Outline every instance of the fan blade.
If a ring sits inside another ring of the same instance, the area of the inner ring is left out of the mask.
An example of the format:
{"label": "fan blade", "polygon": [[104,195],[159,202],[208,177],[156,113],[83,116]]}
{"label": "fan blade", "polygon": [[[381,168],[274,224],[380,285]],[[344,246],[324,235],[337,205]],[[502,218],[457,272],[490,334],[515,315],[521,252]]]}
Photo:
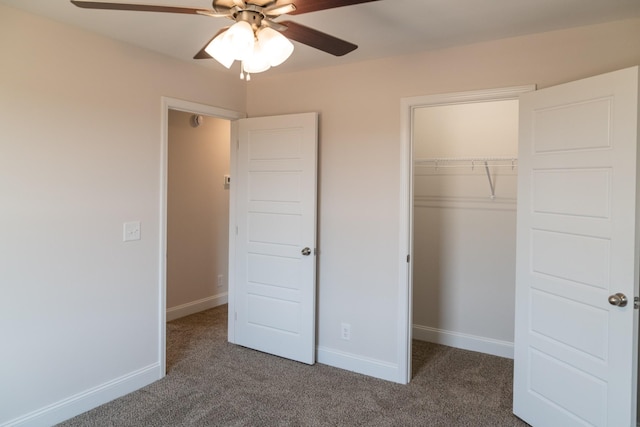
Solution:
{"label": "fan blade", "polygon": [[221,17],[232,17],[232,13],[230,12],[217,12],[209,10],[200,10],[196,12],[198,15],[202,15],[212,17],[218,18]]}
{"label": "fan blade", "polygon": [[296,10],[288,13],[290,15],[297,15],[312,12],[352,5],[370,2],[380,0],[295,0]]}
{"label": "fan blade", "polygon": [[193,14],[199,14],[217,17],[224,17],[228,16],[230,12],[219,12],[206,9],[175,7],[151,5],[128,4],[118,3],[71,0],[71,3],[78,7],[90,9],[113,10],[139,11],[172,13]]}
{"label": "fan blade", "polygon": [[309,46],[323,51],[336,56],[342,56],[358,48],[358,46],[351,43],[291,21],[283,21],[278,23],[286,26],[287,30],[283,32],[286,37]]}
{"label": "fan blade", "polygon": [[287,30],[287,26],[283,25],[272,20],[267,18],[266,18],[262,20],[262,25],[273,29],[280,32]]}
{"label": "fan blade", "polygon": [[287,3],[289,4],[285,4],[279,5],[277,4],[267,7],[263,10],[264,14],[270,17],[275,17],[284,14],[290,14],[296,10],[296,6],[292,3]]}
{"label": "fan blade", "polygon": [[226,14],[231,15],[239,9],[233,2],[218,0],[212,0],[212,7],[214,12]]}
{"label": "fan blade", "polygon": [[194,57],[194,59],[212,59],[212,58],[205,50],[208,45],[219,35],[224,32],[228,30],[229,27],[225,27],[218,31],[203,47]]}

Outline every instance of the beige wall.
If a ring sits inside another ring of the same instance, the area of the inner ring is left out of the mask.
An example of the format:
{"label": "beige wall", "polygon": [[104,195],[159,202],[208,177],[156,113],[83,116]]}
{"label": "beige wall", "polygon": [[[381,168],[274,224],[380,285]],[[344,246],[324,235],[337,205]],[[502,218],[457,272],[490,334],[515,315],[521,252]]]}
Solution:
{"label": "beige wall", "polygon": [[[640,63],[640,19],[552,32],[386,59],[283,75],[257,75],[248,88],[247,107],[250,116],[312,111],[320,112],[319,264],[318,335],[321,355],[329,352],[335,355],[347,354],[358,359],[357,365],[376,363],[392,368],[398,364],[398,309],[405,303],[398,298],[400,259],[399,237],[400,211],[400,101],[402,97],[532,84],[544,87],[630,66]],[[340,340],[340,321],[346,321],[352,325],[351,341]]]}
{"label": "beige wall", "polygon": [[[195,310],[179,309],[178,317],[217,303],[220,297],[227,293],[229,205],[229,187],[224,185],[223,175],[229,174],[230,136],[230,121],[211,117],[204,117],[201,126],[192,126],[192,113],[169,110],[168,158],[167,259],[167,307],[169,311],[180,306],[189,305]],[[218,286],[218,275],[222,275],[222,285]]]}
{"label": "beige wall", "polygon": [[518,123],[518,100],[502,100],[487,102],[476,102],[415,108],[412,120],[413,136],[413,159],[445,157],[489,157],[496,156],[517,157]]}
{"label": "beige wall", "polygon": [[[245,86],[236,75],[212,71],[0,5],[0,207],[0,335],[2,339],[0,402],[0,424],[20,417],[31,424],[49,425],[155,380],[162,374],[160,312],[164,307],[160,284],[161,138],[161,96],[184,99],[238,111],[245,111]],[[142,240],[123,243],[123,222],[141,220]]]}

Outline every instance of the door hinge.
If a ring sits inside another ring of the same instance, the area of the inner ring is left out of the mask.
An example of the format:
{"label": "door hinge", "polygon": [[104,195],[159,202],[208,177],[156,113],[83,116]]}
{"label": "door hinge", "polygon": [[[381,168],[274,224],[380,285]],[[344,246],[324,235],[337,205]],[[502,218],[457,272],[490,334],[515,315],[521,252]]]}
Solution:
{"label": "door hinge", "polygon": [[235,234],[238,235],[238,226],[236,226],[235,229]]}
{"label": "door hinge", "polygon": [[410,254],[408,254],[406,258],[407,261],[405,262],[409,263],[410,261]]}
{"label": "door hinge", "polygon": [[634,297],[634,309],[639,309],[640,307],[640,297],[636,297],[638,296]]}

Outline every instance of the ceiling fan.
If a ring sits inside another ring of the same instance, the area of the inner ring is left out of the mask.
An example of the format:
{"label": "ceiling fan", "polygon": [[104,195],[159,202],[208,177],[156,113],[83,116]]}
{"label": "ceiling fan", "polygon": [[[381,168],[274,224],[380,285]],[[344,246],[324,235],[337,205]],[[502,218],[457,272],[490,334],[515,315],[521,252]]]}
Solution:
{"label": "ceiling fan", "polygon": [[379,0],[213,0],[211,9],[136,4],[71,0],[76,7],[92,9],[177,13],[229,18],[236,23],[222,29],[195,55],[193,59],[204,59],[213,58],[229,69],[234,60],[242,61],[241,78],[245,78],[244,74],[260,72],[284,62],[294,49],[288,39],[293,40],[336,56],[342,56],[356,49],[357,45],[291,21],[273,21],[281,15],[296,15]]}

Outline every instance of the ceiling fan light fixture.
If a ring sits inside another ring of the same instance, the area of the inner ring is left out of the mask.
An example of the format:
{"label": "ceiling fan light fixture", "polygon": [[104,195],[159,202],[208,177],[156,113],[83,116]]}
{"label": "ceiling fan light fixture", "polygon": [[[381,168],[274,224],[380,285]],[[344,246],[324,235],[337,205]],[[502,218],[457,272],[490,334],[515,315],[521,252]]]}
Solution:
{"label": "ceiling fan light fixture", "polygon": [[242,67],[246,73],[258,73],[266,71],[271,67],[269,57],[262,47],[260,42],[255,44],[254,49],[251,55],[243,60]]}
{"label": "ceiling fan light fixture", "polygon": [[240,21],[233,24],[223,35],[225,44],[224,48],[232,52],[234,59],[242,61],[243,60],[251,55],[254,49],[255,39],[254,31],[249,23],[245,21]]}
{"label": "ceiling fan light fixture", "polygon": [[270,66],[278,66],[288,59],[294,50],[294,45],[285,37],[279,32],[268,27],[264,27],[258,32],[257,36],[258,42],[265,57],[268,58]]}
{"label": "ceiling fan light fixture", "polygon": [[205,52],[208,54],[225,67],[229,69],[233,63],[235,59],[235,57],[230,45],[226,43],[225,36],[226,32],[219,35],[213,39],[205,49]]}

